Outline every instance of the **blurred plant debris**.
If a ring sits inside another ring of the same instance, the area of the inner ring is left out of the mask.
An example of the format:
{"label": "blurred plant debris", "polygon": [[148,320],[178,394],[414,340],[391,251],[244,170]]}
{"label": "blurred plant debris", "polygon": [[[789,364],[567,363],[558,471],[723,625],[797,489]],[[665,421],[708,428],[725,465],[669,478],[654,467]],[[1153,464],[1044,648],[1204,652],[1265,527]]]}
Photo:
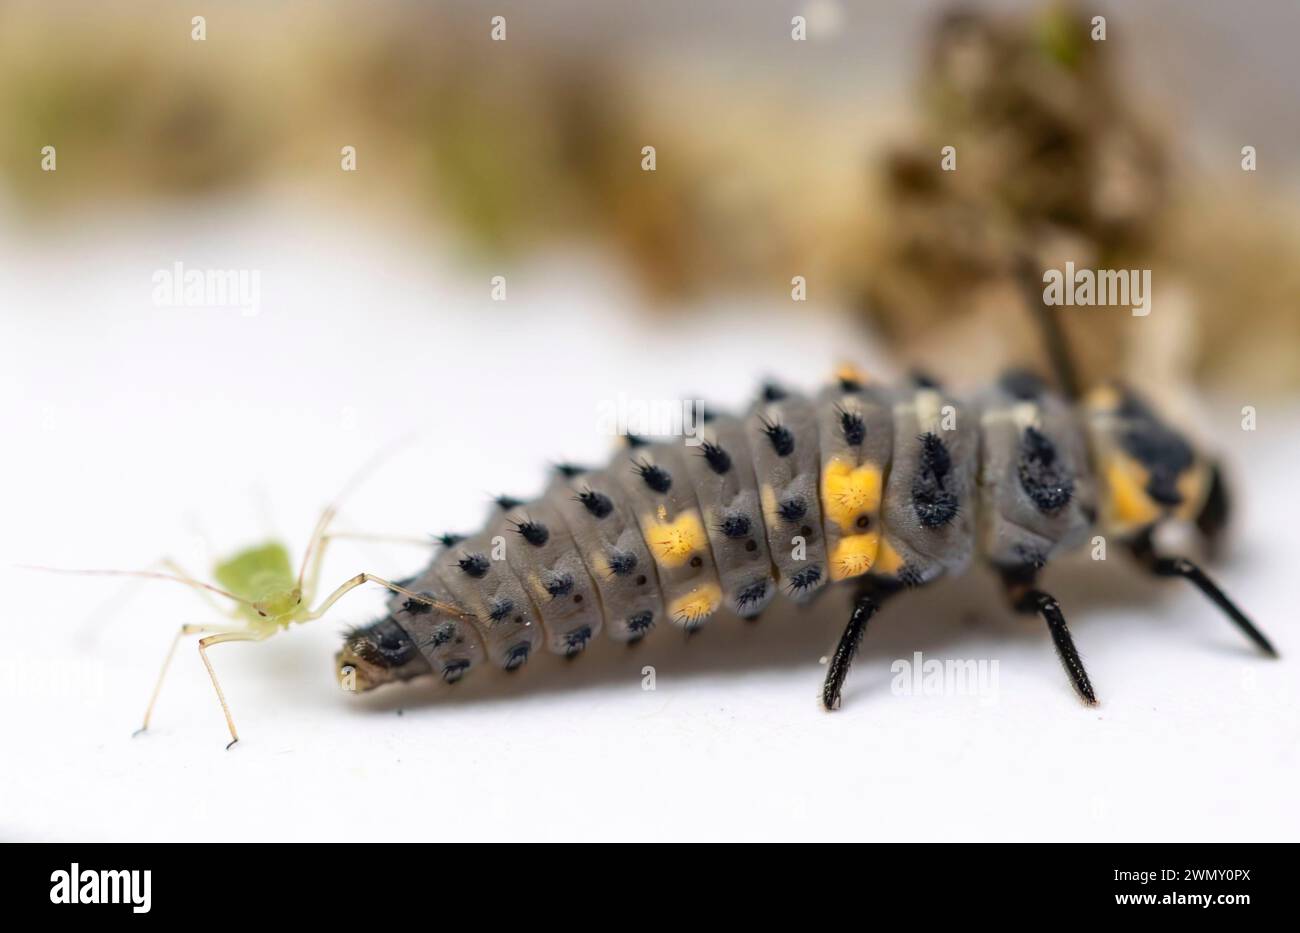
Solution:
{"label": "blurred plant debris", "polygon": [[[913,138],[891,147],[878,162],[859,282],[859,308],[908,357],[945,360],[954,371],[1044,358],[1041,336],[1026,300],[1043,290],[1040,274],[1028,278],[1019,265],[1025,259],[1039,272],[1073,262],[1078,269],[1152,270],[1154,318],[1137,318],[1117,309],[1054,307],[1086,384],[1117,377],[1158,385],[1212,376],[1279,388],[1300,380],[1300,277],[1293,262],[1300,237],[1256,196],[1249,207],[1174,162],[1175,150],[1155,128],[1160,120],[1138,110],[1120,67],[1117,40],[1092,41],[1092,12],[1055,4],[1030,15],[989,14],[962,7],[943,16],[932,31],[925,55]],[[954,147],[955,171],[941,168],[943,147]],[[1261,358],[1275,364],[1257,372]]]}
{"label": "blurred plant debris", "polygon": [[[709,293],[788,295],[794,274],[807,278],[811,302],[852,308],[906,358],[980,379],[1003,361],[1043,359],[1016,263],[1027,256],[1041,267],[1153,269],[1155,315],[1138,320],[1114,309],[1057,308],[1090,380],[1133,371],[1163,379],[1214,378],[1279,389],[1300,383],[1300,280],[1296,212],[1262,181],[1197,175],[1122,72],[1122,39],[1090,40],[1091,14],[1058,4],[1025,14],[958,8],[935,19],[921,56],[919,88],[892,123],[850,83],[817,98],[784,88],[777,64],[744,72],[712,55],[692,71],[672,51],[634,55],[639,37],[564,42],[513,32],[508,56],[487,38],[483,14],[472,4],[377,3],[360,9],[340,4],[228,5],[208,16],[208,41],[191,41],[189,18],[165,3],[142,2],[129,17],[90,2],[49,5],[16,0],[0,7],[0,199],[32,224],[94,207],[259,193],[279,185],[350,210],[403,212],[429,220],[471,256],[537,255],[574,245],[605,250],[633,274],[657,309],[681,311]],[[338,168],[341,146],[357,144],[360,173],[346,179]],[[58,183],[37,168],[46,145],[58,148]],[[941,150],[955,147],[957,171],[940,170]],[[656,171],[642,171],[643,146],[656,146]]]}

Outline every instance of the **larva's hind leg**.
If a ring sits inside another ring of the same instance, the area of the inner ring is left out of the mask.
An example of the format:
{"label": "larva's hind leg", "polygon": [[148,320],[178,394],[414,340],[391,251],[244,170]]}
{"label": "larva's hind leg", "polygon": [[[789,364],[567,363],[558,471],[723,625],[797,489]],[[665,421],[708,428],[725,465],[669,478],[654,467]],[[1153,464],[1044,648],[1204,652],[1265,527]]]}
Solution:
{"label": "larva's hind leg", "polygon": [[1012,606],[1017,612],[1041,615],[1046,623],[1058,656],[1069,677],[1076,692],[1086,705],[1095,706],[1098,702],[1084,666],[1075,646],[1056,598],[1032,586],[1039,569],[1035,567],[1027,566],[1003,570],[1003,582]]}
{"label": "larva's hind leg", "polygon": [[891,590],[882,590],[865,582],[859,589],[852,613],[829,664],[822,691],[822,705],[828,712],[837,709],[841,706],[842,688],[853,660],[859,648],[869,620],[876,613]]}
{"label": "larva's hind leg", "polygon": [[261,641],[268,637],[275,629],[268,630],[250,630],[230,631],[204,637],[199,642],[199,653],[208,672],[222,708],[232,738],[226,747],[228,751],[239,739],[228,705],[214,669],[207,654],[207,648],[222,643],[240,641]]}
{"label": "larva's hind leg", "polygon": [[1278,653],[1269,640],[1206,574],[1192,561],[1183,557],[1162,556],[1155,551],[1150,531],[1136,539],[1131,547],[1134,557],[1142,567],[1155,576],[1168,577],[1181,577],[1190,581],[1225,613],[1258,648],[1270,657],[1278,657]]}
{"label": "larva's hind leg", "polygon": [[157,679],[144,715],[142,726],[132,735],[138,735],[147,731],[151,717],[167,672],[169,668],[180,640],[185,636],[206,633],[223,632],[231,630],[228,626],[214,625],[187,624],[180,627],[172,641]]}
{"label": "larva's hind leg", "polygon": [[1054,597],[1040,590],[1030,588],[1016,605],[1018,611],[1026,612],[1037,611],[1045,620],[1061,663],[1070,677],[1073,686],[1080,698],[1089,706],[1095,706],[1098,701],[1060,609],[1059,604]]}

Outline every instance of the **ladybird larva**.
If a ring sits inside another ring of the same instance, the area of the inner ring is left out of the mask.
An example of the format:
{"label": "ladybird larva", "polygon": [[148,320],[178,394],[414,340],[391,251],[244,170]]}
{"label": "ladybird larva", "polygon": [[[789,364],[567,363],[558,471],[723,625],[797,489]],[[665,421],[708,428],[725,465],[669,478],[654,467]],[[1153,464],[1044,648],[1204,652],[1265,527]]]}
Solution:
{"label": "ladybird larva", "polygon": [[[965,570],[977,552],[999,574],[1015,611],[1041,615],[1079,698],[1090,705],[1097,700],[1056,600],[1035,587],[1039,572],[1056,553],[1080,543],[1094,527],[1123,546],[1153,576],[1182,576],[1201,588],[1267,654],[1272,645],[1200,570],[1187,559],[1158,555],[1151,540],[1154,527],[1169,520],[1192,520],[1205,536],[1214,536],[1226,521],[1227,497],[1219,470],[1129,390],[1107,386],[1078,403],[1066,401],[1032,375],[1016,370],[967,400],[960,400],[924,377],[892,388],[849,373],[811,397],[768,384],[744,417],[708,412],[693,447],[680,440],[630,440],[605,469],[558,468],[541,496],[529,502],[498,499],[481,533],[449,542],[410,586],[427,601],[392,598],[385,618],[349,634],[335,661],[340,682],[358,691],[431,673],[453,682],[485,661],[515,671],[540,647],[572,658],[601,633],[630,644],[664,623],[694,631],[721,608],[753,619],[779,592],[799,604],[809,603],[831,584],[852,580],[857,590],[850,620],[829,665],[821,700],[827,709],[838,707],[843,681],[869,619],[891,595]],[[504,554],[492,554],[494,540],[505,538]]]}

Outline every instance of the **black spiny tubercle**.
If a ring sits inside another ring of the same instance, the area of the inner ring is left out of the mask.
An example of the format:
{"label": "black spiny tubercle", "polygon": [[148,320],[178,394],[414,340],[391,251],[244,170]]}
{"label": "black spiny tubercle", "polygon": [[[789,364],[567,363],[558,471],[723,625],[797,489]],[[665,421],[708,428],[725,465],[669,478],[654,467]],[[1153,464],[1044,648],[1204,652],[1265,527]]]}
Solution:
{"label": "black spiny tubercle", "polygon": [[725,516],[719,528],[725,536],[731,539],[738,539],[746,537],[750,533],[752,525],[750,518],[742,513]]}
{"label": "black spiny tubercle", "polygon": [[866,433],[865,422],[860,414],[840,408],[838,410],[841,432],[847,444],[851,446],[860,446],[865,439]]}
{"label": "black spiny tubercle", "polygon": [[631,614],[627,619],[627,629],[633,635],[628,644],[641,640],[654,624],[654,615],[652,611],[646,610]]}
{"label": "black spiny tubercle", "polygon": [[546,544],[550,537],[549,529],[542,523],[526,519],[524,522],[514,523],[514,530],[529,544],[536,547],[541,547]]}
{"label": "black spiny tubercle", "polygon": [[913,482],[911,492],[913,508],[920,524],[927,528],[938,528],[951,523],[958,515],[958,502],[956,496],[944,487],[951,470],[951,456],[946,445],[938,436],[927,432],[918,439],[921,446],[918,470]]}
{"label": "black spiny tubercle", "polygon": [[613,504],[609,497],[602,493],[586,488],[573,498],[581,503],[589,514],[598,519],[603,519],[613,512]]}
{"label": "black spiny tubercle", "polygon": [[801,520],[807,514],[807,503],[803,496],[794,495],[785,498],[778,504],[778,513],[784,521],[793,523]]}
{"label": "black spiny tubercle", "polygon": [[512,646],[508,651],[505,664],[505,670],[509,672],[517,671],[528,660],[531,646],[526,642]]}
{"label": "black spiny tubercle", "polygon": [[706,440],[701,446],[701,454],[705,459],[712,471],[719,475],[724,475],[729,472],[732,466],[731,456],[721,447]]}
{"label": "black spiny tubercle", "polygon": [[1185,440],[1153,418],[1139,429],[1127,431],[1120,437],[1123,450],[1147,468],[1149,477],[1144,491],[1154,500],[1162,505],[1176,506],[1182,503],[1182,495],[1177,486],[1178,478],[1194,463],[1194,452]]}
{"label": "black spiny tubercle", "polygon": [[440,647],[450,642],[455,638],[456,632],[455,624],[451,622],[445,622],[437,627],[429,640],[429,644],[435,648]]}
{"label": "black spiny tubercle", "polygon": [[463,676],[470,666],[470,661],[463,659],[454,659],[449,661],[445,664],[442,676],[444,681],[449,684],[453,684],[461,680]]}
{"label": "black spiny tubercle", "polygon": [[668,492],[672,485],[672,478],[670,473],[661,466],[642,460],[635,463],[634,468],[648,488],[657,493],[663,494]]}
{"label": "black spiny tubercle", "polygon": [[776,454],[780,457],[789,456],[795,450],[795,438],[788,428],[780,424],[763,418],[761,424],[763,431]]}
{"label": "black spiny tubercle", "polygon": [[574,584],[574,579],[572,575],[566,572],[550,572],[544,582],[544,587],[553,600],[572,593]]}
{"label": "black spiny tubercle", "polygon": [[821,580],[822,572],[820,566],[812,565],[797,572],[791,577],[788,589],[792,594],[800,593],[813,587]]}
{"label": "black spiny tubercle", "polygon": [[464,573],[472,578],[478,579],[484,577],[490,568],[490,563],[487,557],[481,553],[467,554],[458,560],[458,566]]}
{"label": "black spiny tubercle", "polygon": [[736,608],[742,612],[749,607],[760,604],[768,594],[768,580],[760,579],[744,586],[736,595]]}
{"label": "black spiny tubercle", "polygon": [[[407,598],[402,604],[403,610],[409,614],[416,616],[428,614],[432,611],[432,606],[427,602],[411,598]],[[426,591],[418,594],[427,598],[432,599],[434,595]]]}
{"label": "black spiny tubercle", "polygon": [[592,629],[588,626],[583,626],[564,635],[564,654],[567,659],[575,656],[586,648],[592,636]]}
{"label": "black spiny tubercle", "polygon": [[638,563],[638,559],[636,554],[628,551],[612,548],[608,555],[608,561],[610,572],[615,576],[626,576],[634,571]]}
{"label": "black spiny tubercle", "polygon": [[1027,426],[1022,433],[1018,463],[1018,477],[1022,488],[1040,511],[1050,514],[1057,512],[1070,502],[1074,491],[1074,479],[1059,461],[1057,450],[1051,439],[1032,426]]}

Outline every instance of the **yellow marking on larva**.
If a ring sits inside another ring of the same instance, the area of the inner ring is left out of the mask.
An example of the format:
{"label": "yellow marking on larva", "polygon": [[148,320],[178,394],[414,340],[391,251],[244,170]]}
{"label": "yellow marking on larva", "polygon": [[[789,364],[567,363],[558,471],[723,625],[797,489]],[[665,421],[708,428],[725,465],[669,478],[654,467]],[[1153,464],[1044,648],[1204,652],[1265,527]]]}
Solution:
{"label": "yellow marking on larva", "polygon": [[659,522],[667,522],[668,518],[667,510],[665,505],[661,504],[657,507],[656,514]]}
{"label": "yellow marking on larva", "polygon": [[1148,479],[1147,469],[1125,456],[1117,454],[1110,458],[1105,471],[1108,494],[1108,510],[1111,525],[1121,527],[1148,525],[1160,518],[1161,510],[1146,493],[1145,489]]}
{"label": "yellow marking on larva", "polygon": [[1085,407],[1095,411],[1115,411],[1120,405],[1122,400],[1119,391],[1112,385],[1103,385],[1095,388],[1088,393],[1085,399]]}
{"label": "yellow marking on larva", "polygon": [[647,528],[646,537],[656,561],[660,566],[670,569],[682,566],[693,556],[703,551],[707,543],[704,529],[697,511],[693,509],[681,513],[673,522],[661,521],[649,516],[643,520]]}
{"label": "yellow marking on larva", "polygon": [[879,543],[875,568],[877,572],[886,575],[895,575],[903,566],[905,562],[901,555],[896,551],[887,538],[882,538]]}
{"label": "yellow marking on larva", "polygon": [[1031,401],[1016,403],[1012,408],[1011,413],[1012,421],[1021,432],[1028,427],[1041,428],[1041,409],[1037,402]]}
{"label": "yellow marking on larva", "polygon": [[940,419],[942,414],[943,396],[935,389],[918,389],[915,394],[915,411],[918,424],[922,432],[933,432],[940,429]]}
{"label": "yellow marking on larva", "polygon": [[836,380],[843,381],[854,382],[860,385],[865,385],[871,381],[870,375],[860,368],[849,362],[840,362],[836,367],[833,374]]}
{"label": "yellow marking on larva", "polygon": [[861,575],[871,570],[876,560],[880,542],[878,532],[847,535],[840,539],[832,550],[829,558],[831,579],[837,581]]}
{"label": "yellow marking on larva", "polygon": [[853,534],[862,530],[857,524],[858,519],[869,513],[874,515],[880,507],[882,488],[882,474],[878,467],[868,464],[856,468],[839,458],[832,458],[823,471],[822,486],[822,504],[826,514],[845,534]]}
{"label": "yellow marking on larva", "polygon": [[669,616],[677,624],[690,626],[702,621],[715,613],[721,603],[721,590],[716,584],[708,583],[696,586],[687,594],[671,602],[668,607]]}

